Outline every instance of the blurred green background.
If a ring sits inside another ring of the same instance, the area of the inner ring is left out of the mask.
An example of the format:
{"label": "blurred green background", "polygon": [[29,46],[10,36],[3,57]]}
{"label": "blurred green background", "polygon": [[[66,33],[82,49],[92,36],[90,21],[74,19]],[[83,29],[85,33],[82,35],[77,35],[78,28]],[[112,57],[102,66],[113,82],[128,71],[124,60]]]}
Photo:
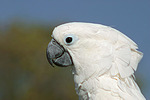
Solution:
{"label": "blurred green background", "polygon": [[50,37],[51,32],[54,27],[54,26],[35,25],[27,24],[20,22],[13,22],[9,27],[5,27],[6,30],[2,29],[0,29],[0,32],[4,33],[0,35],[0,100],[77,100],[77,96],[75,92],[74,87],[73,78],[71,72],[71,68],[52,68],[47,61],[46,56],[46,48],[51,38]]}

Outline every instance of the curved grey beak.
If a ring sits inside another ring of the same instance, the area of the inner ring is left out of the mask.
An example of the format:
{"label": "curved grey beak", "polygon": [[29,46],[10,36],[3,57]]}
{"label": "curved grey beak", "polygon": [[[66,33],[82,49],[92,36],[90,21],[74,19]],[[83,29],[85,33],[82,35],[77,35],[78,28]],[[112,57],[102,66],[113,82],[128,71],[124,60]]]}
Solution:
{"label": "curved grey beak", "polygon": [[50,43],[49,43],[46,51],[47,59],[51,66],[52,65],[54,68],[54,64],[55,65],[62,67],[65,67],[73,65],[72,59],[68,51],[65,50],[64,47],[59,44],[56,40],[52,39]]}

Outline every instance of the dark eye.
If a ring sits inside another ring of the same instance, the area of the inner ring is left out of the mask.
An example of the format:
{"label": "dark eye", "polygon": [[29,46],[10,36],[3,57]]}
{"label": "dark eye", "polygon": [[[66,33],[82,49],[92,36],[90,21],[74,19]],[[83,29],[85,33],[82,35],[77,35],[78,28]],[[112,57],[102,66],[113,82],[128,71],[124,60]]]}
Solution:
{"label": "dark eye", "polygon": [[73,34],[67,34],[64,39],[64,43],[68,46],[72,45],[72,44],[78,40],[78,37]]}
{"label": "dark eye", "polygon": [[71,38],[73,37],[67,37],[66,39],[66,43],[71,43],[73,39]]}

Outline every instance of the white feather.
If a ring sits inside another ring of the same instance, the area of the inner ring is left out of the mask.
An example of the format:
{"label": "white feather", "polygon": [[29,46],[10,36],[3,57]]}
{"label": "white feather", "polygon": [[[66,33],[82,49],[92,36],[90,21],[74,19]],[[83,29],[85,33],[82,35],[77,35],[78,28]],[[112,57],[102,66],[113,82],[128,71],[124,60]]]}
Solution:
{"label": "white feather", "polygon": [[[139,62],[141,59],[143,55],[142,53],[136,50],[137,48],[138,50],[137,44],[130,39],[122,33],[119,31],[110,27],[99,24],[85,23],[75,22],[71,22],[73,23],[69,23],[61,25],[55,28],[54,32],[53,30],[53,35],[56,40],[69,52],[72,58],[74,65],[74,71],[73,69],[75,85],[78,96],[79,94],[79,99],[84,100],[145,100],[145,99],[134,80],[132,76],[136,70]],[[64,41],[64,37],[68,34],[72,34],[78,38],[73,44],[69,46],[65,45]]]}

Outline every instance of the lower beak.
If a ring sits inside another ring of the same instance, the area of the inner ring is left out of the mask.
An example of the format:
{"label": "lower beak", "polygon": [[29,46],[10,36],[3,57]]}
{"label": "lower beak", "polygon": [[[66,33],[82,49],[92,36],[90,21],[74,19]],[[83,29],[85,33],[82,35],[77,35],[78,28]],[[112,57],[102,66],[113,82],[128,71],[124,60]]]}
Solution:
{"label": "lower beak", "polygon": [[72,59],[68,51],[65,50],[64,47],[59,44],[56,40],[52,39],[50,43],[49,43],[46,51],[47,59],[51,66],[52,65],[54,68],[54,65],[62,67],[65,67],[73,65]]}

